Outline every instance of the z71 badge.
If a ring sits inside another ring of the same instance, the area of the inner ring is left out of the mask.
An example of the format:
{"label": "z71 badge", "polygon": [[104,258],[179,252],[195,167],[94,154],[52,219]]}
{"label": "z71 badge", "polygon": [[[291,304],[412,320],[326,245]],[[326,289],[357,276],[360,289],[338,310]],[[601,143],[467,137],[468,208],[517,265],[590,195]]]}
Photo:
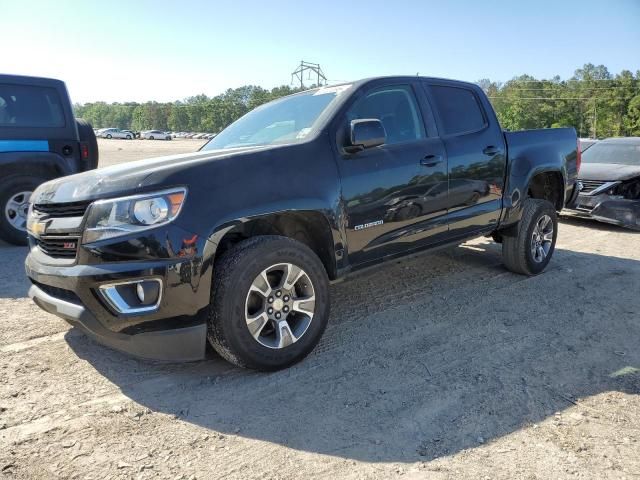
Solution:
{"label": "z71 badge", "polygon": [[370,222],[365,224],[357,225],[354,228],[356,231],[376,226],[381,225],[385,222],[382,220],[377,220],[379,221]]}

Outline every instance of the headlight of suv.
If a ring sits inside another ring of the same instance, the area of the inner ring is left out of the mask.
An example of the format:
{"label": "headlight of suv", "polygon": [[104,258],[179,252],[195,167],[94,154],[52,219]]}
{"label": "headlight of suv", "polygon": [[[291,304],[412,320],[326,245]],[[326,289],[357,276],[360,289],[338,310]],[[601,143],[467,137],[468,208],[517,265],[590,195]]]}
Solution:
{"label": "headlight of suv", "polygon": [[164,225],[171,222],[179,215],[186,196],[186,188],[177,188],[164,191],[118,198],[101,200],[92,203],[89,209],[82,242],[87,243],[130,234]]}

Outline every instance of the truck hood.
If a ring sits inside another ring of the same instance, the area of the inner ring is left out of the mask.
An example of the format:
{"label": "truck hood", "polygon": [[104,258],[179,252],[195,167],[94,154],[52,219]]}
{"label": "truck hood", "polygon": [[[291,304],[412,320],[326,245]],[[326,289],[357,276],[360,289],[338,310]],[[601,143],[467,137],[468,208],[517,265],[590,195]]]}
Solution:
{"label": "truck hood", "polygon": [[624,164],[598,163],[582,163],[579,173],[579,179],[584,180],[614,181],[625,180],[640,176],[640,166]]}
{"label": "truck hood", "polygon": [[207,163],[269,149],[274,147],[245,147],[230,149],[203,151],[134,161],[59,178],[45,183],[38,187],[32,196],[30,202],[35,204],[89,201],[98,199],[137,193],[156,184],[162,176],[157,174],[161,171],[165,173],[200,164]]}

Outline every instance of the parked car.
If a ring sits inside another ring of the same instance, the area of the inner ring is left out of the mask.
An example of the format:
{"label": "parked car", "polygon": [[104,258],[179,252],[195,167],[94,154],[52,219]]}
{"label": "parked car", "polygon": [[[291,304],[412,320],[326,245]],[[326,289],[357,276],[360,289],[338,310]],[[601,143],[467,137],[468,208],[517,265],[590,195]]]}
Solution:
{"label": "parked car", "polygon": [[588,148],[583,155],[583,166],[580,173],[579,183],[581,187],[580,193],[576,201],[570,206],[576,213],[599,221],[613,224],[633,229],[640,230],[640,137],[629,137],[625,138],[611,138],[599,141]]}
{"label": "parked car", "polygon": [[166,133],[159,130],[147,130],[149,131],[145,131],[141,132],[140,137],[141,139],[156,140],[170,140],[172,139],[171,135],[169,135]]}
{"label": "parked car", "polygon": [[583,152],[594,144],[598,141],[597,139],[585,138],[580,138],[579,140],[580,144],[581,152]]}
{"label": "parked car", "polygon": [[38,185],[51,179],[96,168],[98,161],[98,149],[95,134],[90,124],[81,119],[75,119],[66,86],[62,81],[42,78],[8,75],[0,75],[0,239],[19,245],[27,245],[26,221],[30,197]]}
{"label": "parked car", "polygon": [[[574,128],[503,132],[486,95],[475,84],[414,76],[379,78],[302,92],[258,107],[225,129],[196,153],[124,164],[46,183],[35,192],[29,223],[31,250],[26,262],[26,273],[33,283],[28,294],[44,309],[70,321],[106,345],[144,357],[168,360],[192,360],[204,357],[207,338],[217,352],[235,365],[264,370],[280,369],[301,360],[314,348],[326,327],[329,314],[329,283],[360,269],[402,256],[479,236],[491,236],[501,244],[506,268],[526,276],[541,273],[552,258],[558,231],[557,214],[574,195],[580,157]],[[384,215],[406,199],[427,197],[413,214]],[[57,251],[49,248],[61,236],[66,238]]]}
{"label": "parked car", "polygon": [[119,139],[126,139],[130,140],[134,138],[134,134],[130,131],[126,130],[122,130],[117,128],[105,128],[100,133],[100,138],[113,139],[111,138]]}

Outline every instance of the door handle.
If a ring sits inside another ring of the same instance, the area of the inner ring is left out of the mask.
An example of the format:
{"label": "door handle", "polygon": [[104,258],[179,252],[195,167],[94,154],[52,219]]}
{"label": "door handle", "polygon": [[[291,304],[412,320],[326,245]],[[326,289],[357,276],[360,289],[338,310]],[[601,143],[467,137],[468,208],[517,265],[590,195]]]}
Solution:
{"label": "door handle", "polygon": [[483,149],[483,153],[486,155],[491,156],[495,155],[501,152],[502,151],[498,148],[492,145],[491,145],[489,146],[488,146]]}
{"label": "door handle", "polygon": [[421,165],[427,167],[433,167],[443,162],[443,158],[442,155],[426,155],[420,162]]}

